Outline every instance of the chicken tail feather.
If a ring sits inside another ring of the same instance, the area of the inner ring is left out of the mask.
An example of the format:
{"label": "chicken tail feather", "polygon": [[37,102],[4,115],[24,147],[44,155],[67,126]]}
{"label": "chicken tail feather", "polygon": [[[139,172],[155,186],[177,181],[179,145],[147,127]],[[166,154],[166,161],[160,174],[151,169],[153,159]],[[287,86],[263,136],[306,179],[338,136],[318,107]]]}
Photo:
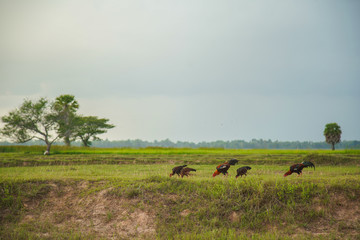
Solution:
{"label": "chicken tail feather", "polygon": [[238,160],[234,159],[232,159],[227,163],[230,165],[234,165],[238,163]]}
{"label": "chicken tail feather", "polygon": [[302,163],[306,169],[308,167],[313,167],[315,171],[315,165],[311,162],[307,161],[303,161]]}

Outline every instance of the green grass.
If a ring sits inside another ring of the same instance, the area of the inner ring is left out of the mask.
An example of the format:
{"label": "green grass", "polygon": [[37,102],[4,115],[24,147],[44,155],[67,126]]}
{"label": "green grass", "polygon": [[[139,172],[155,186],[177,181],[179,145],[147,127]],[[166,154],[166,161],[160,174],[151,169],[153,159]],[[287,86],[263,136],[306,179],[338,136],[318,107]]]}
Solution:
{"label": "green grass", "polygon": [[[174,165],[165,164],[147,165],[142,165],[138,164],[134,165],[129,164],[123,165],[103,165],[74,165],[26,167],[16,167],[0,168],[0,175],[3,180],[52,180],[71,179],[94,180],[119,180],[126,179],[139,180],[154,176],[161,177],[168,177]],[[313,181],[322,180],[331,181],[335,178],[340,177],[344,179],[358,178],[360,174],[360,168],[352,166],[318,166],[316,170],[310,169],[305,169],[302,177],[299,177],[295,174],[283,179],[283,175],[289,168],[289,166],[267,165],[255,165],[249,172],[249,177],[238,178],[238,181],[247,179],[251,179],[255,181],[268,180],[275,180],[282,181],[298,179],[309,179]],[[235,181],[236,169],[240,166],[234,166],[229,169],[230,176],[225,179],[222,175],[212,178],[212,174],[215,170],[215,166],[211,165],[189,165],[189,167],[194,167],[197,171],[191,173],[193,177],[184,177],[183,181],[201,181],[205,180],[218,181]]]}
{"label": "green grass", "polygon": [[[306,160],[312,161],[316,164],[345,165],[360,165],[360,153],[345,154],[346,151],[340,151],[335,154],[329,151],[280,150],[239,150],[199,149],[118,149],[117,152],[107,149],[92,149],[89,154],[77,153],[67,154],[66,150],[62,150],[57,153],[49,156],[45,156],[40,153],[32,152],[6,152],[0,154],[0,167],[27,166],[56,165],[82,165],[86,164],[90,165],[99,164],[164,164],[168,163],[175,164],[191,164],[195,165],[208,164],[217,164],[235,157],[242,164],[267,164],[288,165]],[[84,148],[73,148],[77,151],[80,151]],[[100,151],[96,154],[94,151]]]}
{"label": "green grass", "polygon": [[[274,155],[279,154],[327,154],[360,154],[360,149],[343,149],[334,151],[330,150],[315,150],[293,149],[233,149],[211,148],[169,148],[153,147],[137,149],[133,148],[104,148],[76,147],[56,146],[52,146],[51,151],[52,154],[224,154],[228,155],[257,154],[263,155],[268,154]],[[31,154],[43,154],[47,147],[43,146],[0,146],[0,153],[8,153],[13,152]]]}
{"label": "green grass", "polygon": [[[327,167],[318,171],[321,178],[307,170],[302,177],[291,176],[284,178],[280,175],[281,167],[265,166],[252,169],[247,177],[240,179],[220,177],[213,178],[209,175],[214,169],[206,165],[199,165],[197,173],[188,178],[167,177],[170,165],[160,165],[154,172],[150,166],[126,165],[125,169],[120,166],[114,168],[104,165],[96,166],[79,166],[79,170],[71,170],[71,166],[35,167],[27,167],[7,168],[7,173],[1,172],[4,177],[1,185],[3,189],[10,189],[3,195],[14,196],[13,202],[20,202],[30,198],[40,202],[50,193],[53,185],[59,185],[60,189],[69,186],[76,191],[77,184],[85,181],[91,183],[88,188],[83,188],[77,192],[81,199],[92,198],[97,198],[99,193],[106,190],[106,199],[128,199],[131,208],[139,208],[155,212],[158,238],[167,239],[174,237],[178,239],[191,239],[191,235],[196,235],[198,239],[211,239],[211,236],[222,239],[240,239],[249,236],[255,239],[281,239],[289,234],[289,239],[294,237],[293,229],[309,230],[308,238],[317,238],[309,231],[320,227],[318,222],[330,221],[336,209],[341,202],[336,201],[336,196],[341,195],[346,203],[355,204],[360,196],[360,188],[359,169],[351,167],[344,167],[339,170],[335,167]],[[340,231],[336,229],[341,223],[337,220],[332,225],[328,223],[328,227],[335,227],[323,239],[332,235],[338,237],[342,235],[352,237],[345,231]],[[354,231],[359,228],[359,221],[349,225],[345,222],[341,221],[347,229]],[[22,228],[25,233],[31,235],[33,230],[29,230],[26,226],[15,224],[12,231]],[[56,225],[42,230],[57,236],[59,230]],[[114,216],[107,211],[103,221],[110,222]],[[16,214],[21,216],[21,204],[16,204],[13,208],[20,208],[17,212],[13,211],[11,215]],[[178,214],[188,210],[189,214],[185,217]],[[268,229],[279,229],[274,232]]]}
{"label": "green grass", "polygon": [[[360,225],[359,211],[360,183],[359,153],[335,153],[319,151],[292,151],[247,150],[239,151],[212,149],[208,150],[144,149],[114,149],[107,153],[75,154],[65,154],[62,149],[58,154],[48,156],[32,153],[9,152],[0,154],[0,226],[0,239],[107,239],[111,237],[137,239],[329,239],[359,239]],[[291,164],[304,160],[315,161],[316,169],[304,169],[302,178],[292,174],[284,179],[283,175]],[[240,160],[239,166],[231,166],[228,177],[218,176],[213,179],[212,175],[217,164],[234,157]],[[179,163],[185,163],[198,170],[189,177],[169,177],[172,168]],[[154,227],[154,233],[135,232],[125,236],[121,235],[122,226],[125,222],[136,229],[148,225]],[[246,164],[252,167],[247,176],[235,180],[236,168]],[[152,220],[140,222],[136,221],[145,215]],[[99,211],[101,215],[93,215]]]}

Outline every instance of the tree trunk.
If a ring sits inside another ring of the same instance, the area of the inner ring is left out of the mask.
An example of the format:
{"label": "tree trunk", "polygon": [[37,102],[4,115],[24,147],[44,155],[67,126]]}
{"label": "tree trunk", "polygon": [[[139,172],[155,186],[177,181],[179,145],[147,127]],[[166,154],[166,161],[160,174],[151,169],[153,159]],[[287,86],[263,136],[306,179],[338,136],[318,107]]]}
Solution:
{"label": "tree trunk", "polygon": [[82,141],[84,147],[89,147],[88,140],[89,138],[84,137],[80,137]]}
{"label": "tree trunk", "polygon": [[69,147],[71,146],[71,142],[69,137],[67,135],[65,138],[64,136],[64,141],[66,146]]}
{"label": "tree trunk", "polygon": [[50,153],[51,143],[47,142],[46,141],[47,147],[47,148],[45,152],[44,151],[44,155],[50,155]]}
{"label": "tree trunk", "polygon": [[335,150],[335,143],[332,143],[332,150]]}

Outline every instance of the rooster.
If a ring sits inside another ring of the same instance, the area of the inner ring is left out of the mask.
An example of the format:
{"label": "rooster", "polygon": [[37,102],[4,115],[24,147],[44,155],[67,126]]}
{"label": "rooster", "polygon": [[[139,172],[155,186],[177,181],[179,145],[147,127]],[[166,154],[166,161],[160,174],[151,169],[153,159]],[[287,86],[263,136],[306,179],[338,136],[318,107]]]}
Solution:
{"label": "rooster", "polygon": [[223,173],[225,177],[226,176],[228,175],[228,172],[227,172],[231,165],[236,165],[234,164],[238,163],[238,160],[234,159],[231,159],[231,160],[219,165],[216,167],[216,171],[213,173],[213,177],[214,177],[220,174],[221,173]]}
{"label": "rooster", "polygon": [[242,178],[242,174],[243,175],[247,176],[246,172],[252,168],[248,166],[245,166],[237,169],[237,173],[236,177],[237,179],[240,175]]}
{"label": "rooster", "polygon": [[297,173],[299,177],[300,175],[301,177],[303,168],[312,167],[313,167],[315,171],[315,165],[311,162],[303,161],[303,162],[299,164],[295,164],[291,166],[290,165],[290,170],[284,174],[284,177],[288,176],[289,175],[290,175],[295,172],[296,173]]}
{"label": "rooster", "polygon": [[192,171],[196,171],[196,169],[185,167],[187,168],[182,168],[181,173],[180,171],[180,176],[183,178],[184,175],[188,177],[191,170]]}
{"label": "rooster", "polygon": [[170,177],[171,177],[176,174],[179,176],[180,176],[181,171],[183,168],[187,166],[188,165],[181,165],[183,166],[178,166],[173,168],[172,171],[172,173],[170,173]]}

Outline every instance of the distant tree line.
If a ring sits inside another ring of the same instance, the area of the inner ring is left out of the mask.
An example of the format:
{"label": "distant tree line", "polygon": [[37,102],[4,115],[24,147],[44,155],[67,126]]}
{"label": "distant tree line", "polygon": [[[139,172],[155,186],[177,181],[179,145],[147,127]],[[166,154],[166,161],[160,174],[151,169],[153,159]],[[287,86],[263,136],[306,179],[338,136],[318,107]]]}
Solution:
{"label": "distant tree line", "polygon": [[[250,141],[238,140],[224,141],[220,140],[216,141],[208,142],[203,141],[198,143],[183,141],[178,141],[174,142],[168,139],[157,141],[146,141],[138,139],[133,140],[119,140],[115,141],[105,140],[97,140],[92,142],[92,147],[109,148],[140,148],[153,147],[176,148],[212,148],[235,149],[328,149],[329,147],[328,143],[324,142],[298,141],[277,141],[258,139],[254,139]],[[338,149],[360,149],[360,141],[353,140],[355,141],[343,141],[338,144]],[[43,141],[37,141],[33,140],[22,144],[23,145],[43,145]],[[79,141],[72,142],[72,146],[80,146],[83,144]],[[14,145],[14,143],[4,142],[0,142],[0,145]],[[56,142],[52,145],[65,145],[65,142]]]}
{"label": "distant tree line", "polygon": [[[324,132],[325,142],[308,142],[290,141],[284,142],[258,139],[253,139],[249,142],[242,140],[203,142],[196,143],[183,141],[172,142],[171,140],[167,139],[159,141],[156,140],[152,142],[138,139],[132,140],[108,141],[100,141],[99,135],[114,127],[114,125],[108,123],[109,119],[101,118],[94,116],[84,116],[76,113],[80,106],[73,95],[61,95],[51,102],[45,98],[41,98],[37,101],[25,100],[21,106],[9,112],[9,114],[1,117],[1,121],[6,125],[0,129],[0,135],[13,141],[18,144],[33,145],[41,145],[45,144],[47,147],[45,154],[50,154],[50,149],[53,144],[70,146],[72,144],[75,146],[83,145],[88,147],[92,145],[96,147],[111,148],[135,148],[158,147],[185,148],[211,148],[234,149],[326,149],[330,143],[333,151],[336,143],[340,149],[359,149],[360,145],[359,141],[345,141],[341,142],[341,136],[342,132],[340,126],[336,123],[332,123],[326,124]],[[3,145],[9,145],[9,142],[0,142]]]}

